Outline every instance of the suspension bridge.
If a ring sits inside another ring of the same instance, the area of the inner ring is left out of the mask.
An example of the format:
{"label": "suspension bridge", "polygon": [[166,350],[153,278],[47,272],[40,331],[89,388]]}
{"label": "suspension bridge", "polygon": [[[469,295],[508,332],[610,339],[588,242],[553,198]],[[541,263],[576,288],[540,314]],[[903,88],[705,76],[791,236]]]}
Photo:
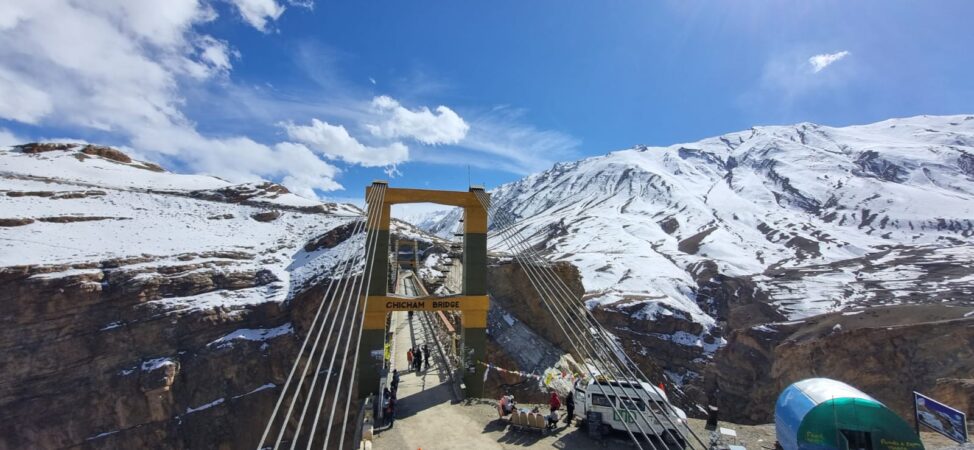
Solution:
{"label": "suspension bridge", "polygon": [[[633,448],[656,450],[703,449],[711,447],[686,426],[676,408],[666,401],[655,402],[649,394],[658,385],[642,371],[555,272],[550,262],[522,237],[513,215],[493,205],[483,188],[471,187],[467,192],[393,188],[378,180],[366,189],[366,213],[352,225],[352,233],[338,259],[323,296],[266,423],[256,449],[304,448],[347,449],[370,445],[373,434],[389,430],[389,417],[383,418],[384,390],[390,386],[394,369],[400,372],[399,413],[418,414],[425,408],[457,408],[443,399],[484,398],[488,311],[490,307],[487,282],[488,238],[521,267],[554,323],[562,333],[586,380],[595,380],[586,386],[594,403],[597,396],[621,424]],[[412,247],[412,262],[404,264],[400,255],[403,241],[390,242],[391,206],[405,203],[433,203],[462,208],[461,231],[462,275],[458,294],[430,296],[417,275],[418,248]],[[453,422],[438,424],[431,430],[441,447],[469,447],[474,437],[465,432],[458,415]],[[418,345],[426,345],[433,354],[431,368],[410,373],[401,356]],[[400,445],[412,445],[409,428],[401,436]],[[452,433],[464,441],[443,446]],[[485,424],[467,424],[476,434]],[[459,324],[447,319],[459,315]]]}

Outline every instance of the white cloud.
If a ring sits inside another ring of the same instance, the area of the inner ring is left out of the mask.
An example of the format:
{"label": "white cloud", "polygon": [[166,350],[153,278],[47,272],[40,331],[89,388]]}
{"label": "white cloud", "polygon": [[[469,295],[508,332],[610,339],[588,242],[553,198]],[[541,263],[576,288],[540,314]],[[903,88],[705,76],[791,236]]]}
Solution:
{"label": "white cloud", "polygon": [[[361,143],[349,134],[347,130],[342,125],[333,125],[317,119],[312,119],[311,124],[304,126],[291,123],[283,124],[290,139],[306,144],[321,154],[331,159],[339,159],[349,163],[370,167],[394,166],[409,159],[409,149],[399,141],[383,146],[368,146]],[[389,172],[390,176],[396,172]]]}
{"label": "white cloud", "polygon": [[37,123],[41,118],[50,113],[53,108],[50,96],[32,83],[29,78],[23,75],[7,71],[0,67],[0,117],[21,122],[32,124]]}
{"label": "white cloud", "polygon": [[850,55],[850,51],[839,51],[839,52],[828,54],[821,54],[815,55],[809,58],[808,61],[811,65],[814,73],[818,73],[830,65]]}
{"label": "white cloud", "polygon": [[458,165],[465,164],[492,170],[500,169],[512,173],[524,175],[549,168],[553,163],[577,156],[579,141],[571,136],[557,131],[539,129],[523,122],[524,111],[499,106],[488,112],[474,116],[470,123],[470,130],[466,137],[460,142],[458,150],[448,149],[416,152],[415,159],[434,163]]}
{"label": "white cloud", "polygon": [[239,53],[231,50],[228,43],[214,38],[210,36],[201,36],[195,44],[198,52],[199,62],[205,66],[204,70],[198,72],[198,78],[204,78],[213,74],[228,75],[232,67],[231,58],[239,57]]}
{"label": "white cloud", "polygon": [[314,6],[314,0],[288,0],[288,4],[293,6],[306,8],[307,9],[312,10]]}
{"label": "white cloud", "polygon": [[7,147],[20,144],[26,143],[26,140],[22,139],[11,132],[5,129],[0,128],[0,147]]}
{"label": "white cloud", "polygon": [[[407,108],[391,97],[372,97],[338,82],[324,83],[331,88],[328,103],[307,102],[305,98],[258,95],[217,95],[240,93],[241,87],[227,80],[239,55],[230,43],[198,31],[200,26],[217,19],[215,10],[203,0],[170,0],[162,11],[154,4],[123,0],[80,2],[72,0],[9,0],[0,11],[0,118],[38,126],[57,124],[59,128],[85,128],[101,130],[117,143],[127,144],[141,155],[189,171],[214,174],[232,181],[251,181],[260,178],[275,178],[296,192],[309,196],[319,191],[342,189],[335,179],[341,172],[335,161],[370,167],[384,167],[389,176],[396,176],[398,165],[421,155],[424,161],[527,173],[549,166],[552,162],[572,155],[579,142],[566,135],[525,125],[516,114],[505,108],[478,115],[469,122],[447,106]],[[238,123],[274,123],[292,119],[285,126],[289,142],[267,145],[242,135],[208,136],[200,133],[184,111],[186,96],[220,111]],[[264,31],[285,11],[282,5],[312,7],[310,2],[291,0],[230,0],[250,24]],[[403,138],[417,141],[412,149],[403,144]],[[7,133],[0,135],[6,141],[16,137]],[[355,124],[349,129],[338,123]]]}
{"label": "white cloud", "polygon": [[[182,88],[226,76],[232,69],[233,52],[228,43],[195,31],[194,27],[216,19],[213,8],[197,0],[168,0],[164,9],[154,3],[114,0],[96,2],[9,0],[0,11],[0,118],[31,124],[54,124],[104,130],[120,138],[128,138],[131,146],[147,157],[175,161],[188,170],[213,174],[234,181],[251,181],[260,178],[281,178],[285,185],[304,195],[314,196],[314,189],[325,191],[342,188],[334,179],[340,170],[319,157],[304,145],[294,143],[262,144],[241,135],[213,138],[201,135],[182,111]],[[264,18],[276,19],[284,9],[270,9]]]}
{"label": "white cloud", "polygon": [[209,64],[192,59],[194,34],[189,30],[193,24],[209,20],[212,12],[192,0],[168,1],[166,10],[183,11],[179,14],[149,14],[159,8],[149,4],[139,6],[134,2],[118,1],[119,7],[111,9],[106,2],[94,2],[84,6],[64,0],[53,0],[45,4],[28,0],[14,1],[20,12],[13,25],[0,31],[0,69],[6,74],[0,77],[0,92],[42,92],[30,100],[41,107],[18,115],[17,99],[0,95],[0,117],[31,123],[46,119],[103,129],[119,129],[133,123],[148,125],[183,120],[178,111],[177,78],[191,69],[200,74]]}
{"label": "white cloud", "polygon": [[840,51],[833,54],[816,55],[809,58],[807,48],[795,48],[775,55],[766,62],[756,83],[750,88],[740,93],[738,97],[738,103],[743,109],[764,114],[773,111],[779,116],[794,115],[810,100],[822,95],[833,95],[839,90],[862,77],[863,69],[851,61],[836,66],[834,63],[852,54],[847,51]]}
{"label": "white cloud", "polygon": [[230,0],[237,8],[243,19],[249,24],[258,30],[264,32],[268,31],[267,26],[269,22],[277,20],[285,10],[285,7],[274,0]]}
{"label": "white cloud", "polygon": [[425,144],[435,145],[440,144],[455,144],[461,141],[466,135],[470,127],[457,113],[445,106],[438,106],[434,112],[425,107],[415,110],[410,110],[400,105],[398,101],[387,96],[381,96],[373,98],[372,105],[381,120],[381,123],[365,125],[374,136],[385,138],[398,138],[405,137],[412,138]]}
{"label": "white cloud", "polygon": [[293,191],[310,198],[316,197],[313,190],[330,191],[343,188],[334,179],[341,170],[321,159],[303,144],[288,142],[266,145],[242,136],[215,139],[202,136],[194,130],[182,127],[155,130],[138,135],[133,141],[133,146],[141,150],[146,150],[157,156],[174,159],[196,171],[215,175],[233,181],[256,181],[269,178],[280,178],[282,183]]}

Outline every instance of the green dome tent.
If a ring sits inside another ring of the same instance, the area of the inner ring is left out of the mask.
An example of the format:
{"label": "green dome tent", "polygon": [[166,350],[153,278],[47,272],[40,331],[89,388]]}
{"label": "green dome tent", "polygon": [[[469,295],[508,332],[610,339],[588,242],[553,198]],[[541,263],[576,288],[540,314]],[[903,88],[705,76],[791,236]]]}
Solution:
{"label": "green dome tent", "polygon": [[789,386],[780,394],[775,409],[775,419],[777,439],[783,450],[923,450],[923,445],[913,428],[897,415],[881,403],[862,392],[842,382],[824,378],[814,378],[800,381]]}

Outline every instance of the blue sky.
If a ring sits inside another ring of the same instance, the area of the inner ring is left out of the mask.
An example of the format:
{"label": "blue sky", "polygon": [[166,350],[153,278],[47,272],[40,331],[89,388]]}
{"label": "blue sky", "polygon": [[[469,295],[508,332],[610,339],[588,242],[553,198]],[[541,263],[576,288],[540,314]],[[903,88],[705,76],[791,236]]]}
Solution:
{"label": "blue sky", "polygon": [[974,2],[843,1],[773,2],[620,1],[616,2],[515,1],[331,2],[300,0],[172,0],[163,11],[152,4],[119,0],[88,2],[15,0],[0,12],[0,145],[26,140],[68,138],[112,144],[182,172],[210,173],[233,180],[274,179],[304,194],[341,199],[362,197],[363,187],[375,178],[390,179],[394,186],[466,189],[468,164],[473,182],[496,186],[553,164],[641,144],[666,146],[760,125],[808,121],[830,125],[865,123],[904,115],[974,113],[974,28],[970,24]]}

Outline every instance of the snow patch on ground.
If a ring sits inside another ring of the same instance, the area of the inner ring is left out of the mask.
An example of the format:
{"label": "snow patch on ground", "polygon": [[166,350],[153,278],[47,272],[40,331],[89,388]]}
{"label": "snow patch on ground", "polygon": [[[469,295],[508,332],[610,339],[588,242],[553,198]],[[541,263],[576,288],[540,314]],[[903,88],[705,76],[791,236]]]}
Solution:
{"label": "snow patch on ground", "polygon": [[223,348],[232,346],[234,341],[238,340],[253,341],[266,341],[285,334],[293,334],[294,330],[291,322],[278,327],[266,329],[239,329],[209,343],[207,346],[214,346],[218,348]]}
{"label": "snow patch on ground", "polygon": [[277,385],[273,383],[267,383],[256,388],[244,394],[240,394],[231,398],[236,399],[249,395],[265,390],[270,389],[277,387]]}
{"label": "snow patch on ground", "polygon": [[168,357],[160,357],[144,361],[141,366],[141,370],[147,372],[156,370],[164,367],[176,365],[176,362],[172,358]]}
{"label": "snow patch on ground", "polygon": [[189,414],[208,409],[215,406],[222,404],[225,400],[224,398],[221,398],[195,408],[191,407],[187,408],[186,414]]}

